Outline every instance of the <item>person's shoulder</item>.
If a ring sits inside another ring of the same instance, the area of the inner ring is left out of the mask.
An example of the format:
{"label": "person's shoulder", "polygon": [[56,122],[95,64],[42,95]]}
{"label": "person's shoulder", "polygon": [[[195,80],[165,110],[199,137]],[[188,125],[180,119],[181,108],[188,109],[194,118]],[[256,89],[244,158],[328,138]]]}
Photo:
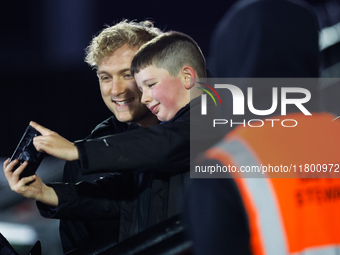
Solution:
{"label": "person's shoulder", "polygon": [[122,125],[122,123],[117,120],[114,116],[111,116],[97,125],[92,131],[90,135],[86,138],[94,138],[99,137],[105,135],[114,134],[116,129],[117,131],[118,129],[117,127]]}
{"label": "person's shoulder", "polygon": [[94,128],[92,132],[106,127],[111,126],[112,126],[114,122],[117,122],[117,119],[113,116],[111,116],[100,123]]}

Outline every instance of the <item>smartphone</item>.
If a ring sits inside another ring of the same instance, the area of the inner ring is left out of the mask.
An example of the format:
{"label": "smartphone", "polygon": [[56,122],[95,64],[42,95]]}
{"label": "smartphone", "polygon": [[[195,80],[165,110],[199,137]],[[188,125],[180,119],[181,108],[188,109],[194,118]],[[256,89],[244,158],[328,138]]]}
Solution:
{"label": "smartphone", "polygon": [[28,164],[22,173],[21,173],[19,178],[27,177],[33,175],[34,175],[42,160],[44,156],[44,153],[40,152],[38,152],[35,148],[33,144],[33,139],[35,136],[42,135],[38,131],[31,126],[29,125],[26,129],[22,137],[11,158],[10,157],[10,162],[16,159],[20,160],[19,161],[19,165],[18,163],[13,170],[13,171],[17,169],[20,165],[26,161],[28,162]]}

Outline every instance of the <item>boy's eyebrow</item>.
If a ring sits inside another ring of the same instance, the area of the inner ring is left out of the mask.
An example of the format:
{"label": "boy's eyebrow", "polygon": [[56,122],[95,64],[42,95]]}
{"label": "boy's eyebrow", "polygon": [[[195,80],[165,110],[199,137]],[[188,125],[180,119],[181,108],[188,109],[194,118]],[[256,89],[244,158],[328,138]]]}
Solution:
{"label": "boy's eyebrow", "polygon": [[149,78],[142,81],[143,85],[144,84],[150,81],[156,79],[154,78]]}

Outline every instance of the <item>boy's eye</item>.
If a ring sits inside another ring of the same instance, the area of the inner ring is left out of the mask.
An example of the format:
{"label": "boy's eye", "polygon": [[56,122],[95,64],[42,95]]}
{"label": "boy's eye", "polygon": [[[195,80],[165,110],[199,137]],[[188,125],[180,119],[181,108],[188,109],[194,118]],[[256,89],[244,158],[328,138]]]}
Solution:
{"label": "boy's eye", "polygon": [[152,84],[148,84],[149,89],[150,88],[153,87],[156,83],[150,83]]}

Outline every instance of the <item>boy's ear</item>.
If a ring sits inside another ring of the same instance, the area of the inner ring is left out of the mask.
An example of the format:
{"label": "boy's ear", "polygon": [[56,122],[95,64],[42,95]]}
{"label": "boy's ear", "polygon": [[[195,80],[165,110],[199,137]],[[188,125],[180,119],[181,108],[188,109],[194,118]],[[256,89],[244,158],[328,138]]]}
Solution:
{"label": "boy's ear", "polygon": [[190,89],[194,86],[196,78],[196,74],[194,69],[190,66],[184,66],[181,70],[183,76],[185,89],[189,90]]}

